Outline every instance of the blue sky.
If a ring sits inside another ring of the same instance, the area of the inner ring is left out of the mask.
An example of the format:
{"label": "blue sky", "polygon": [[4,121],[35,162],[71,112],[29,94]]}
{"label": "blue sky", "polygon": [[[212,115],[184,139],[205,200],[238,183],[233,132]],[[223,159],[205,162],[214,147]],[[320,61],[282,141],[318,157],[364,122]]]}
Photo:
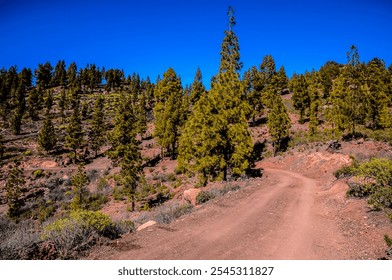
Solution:
{"label": "blue sky", "polygon": [[17,64],[20,71],[24,67],[36,68],[37,64],[50,61],[54,66],[59,59],[64,59],[67,65],[74,60],[79,67],[85,67],[87,63],[94,63],[98,66],[122,68],[127,75],[137,71],[142,77],[150,76],[153,81],[169,67],[173,67],[182,78],[184,84],[192,82],[197,66],[201,68],[205,83],[209,84],[210,78],[218,71],[220,47],[227,23],[227,6],[232,5],[235,11],[237,24],[235,30],[240,42],[241,56],[245,69],[260,64],[264,55],[269,54],[273,56],[278,67],[283,65],[289,75],[319,68],[328,60],[346,63],[346,53],[352,43],[357,46],[362,61],[368,61],[374,57],[383,58],[388,66],[392,63],[392,0],[358,0],[298,1],[280,0],[276,1],[224,0],[200,0],[190,1],[168,0],[111,1],[95,0],[80,1],[76,0],[44,1],[0,0],[0,67],[9,67]]}

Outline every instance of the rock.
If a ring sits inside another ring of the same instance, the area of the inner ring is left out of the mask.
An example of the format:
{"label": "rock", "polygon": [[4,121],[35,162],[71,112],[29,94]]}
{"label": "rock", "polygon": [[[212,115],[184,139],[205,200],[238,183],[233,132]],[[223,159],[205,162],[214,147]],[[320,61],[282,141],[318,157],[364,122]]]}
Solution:
{"label": "rock", "polygon": [[192,189],[185,190],[183,194],[184,199],[188,202],[195,206],[196,206],[196,198],[200,191],[199,189],[191,188]]}
{"label": "rock", "polygon": [[152,226],[156,224],[156,221],[153,221],[151,220],[143,224],[137,228],[137,231],[140,231],[147,228]]}

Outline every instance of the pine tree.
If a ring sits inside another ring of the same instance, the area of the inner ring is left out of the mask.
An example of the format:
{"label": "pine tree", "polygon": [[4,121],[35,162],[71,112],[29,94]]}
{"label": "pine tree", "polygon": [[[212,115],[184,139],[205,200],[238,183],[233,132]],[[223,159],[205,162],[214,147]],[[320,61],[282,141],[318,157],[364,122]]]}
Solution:
{"label": "pine tree", "polygon": [[66,77],[68,82],[68,87],[74,87],[76,86],[77,76],[77,66],[75,62],[72,62],[69,66],[66,73]]}
{"label": "pine tree", "polygon": [[74,157],[76,161],[77,159],[77,149],[81,148],[83,145],[83,138],[84,132],[83,132],[81,119],[79,107],[79,102],[76,102],[75,106],[67,127],[67,129],[66,127],[67,135],[65,139],[66,141],[66,146],[72,149],[74,153]]}
{"label": "pine tree", "polygon": [[64,60],[59,60],[56,65],[54,71],[51,83],[52,86],[66,86],[67,84],[67,74],[65,68],[66,67],[65,64]]}
{"label": "pine tree", "polygon": [[313,72],[309,78],[307,92],[308,90],[310,102],[309,123],[309,136],[312,137],[316,135],[317,133],[318,128],[319,124],[319,109],[320,111],[322,92],[323,88],[321,76],[319,72]]}
{"label": "pine tree", "polygon": [[336,137],[340,136],[341,133],[347,131],[354,136],[356,131],[356,127],[360,124],[363,124],[366,116],[366,101],[365,88],[363,85],[361,70],[361,66],[359,59],[358,51],[355,46],[352,46],[347,54],[348,62],[343,68],[340,75],[334,81],[332,90],[328,99],[328,103],[330,104],[329,111],[327,114],[329,122],[332,124],[333,131]]}
{"label": "pine tree", "polygon": [[135,195],[137,187],[143,175],[142,162],[140,151],[135,138],[132,138],[130,142],[124,148],[124,152],[123,157],[120,161],[121,172],[120,170],[121,178],[120,183],[126,188],[130,190],[130,199],[132,203],[131,208],[133,212],[135,208]]}
{"label": "pine tree", "polygon": [[25,183],[25,181],[23,173],[23,169],[21,169],[17,161],[8,173],[6,185],[5,188],[7,193],[6,194],[7,199],[9,208],[8,207],[7,216],[14,221],[18,221],[21,213],[21,209],[24,203],[21,197],[21,190]]}
{"label": "pine tree", "polygon": [[113,131],[109,135],[109,139],[111,146],[111,148],[108,153],[110,158],[117,164],[120,159],[124,158],[125,150],[127,145],[132,142],[136,135],[136,124],[137,120],[134,114],[134,109],[132,105],[131,97],[128,95],[120,95],[120,101],[117,108],[116,113],[114,120],[114,126]]}
{"label": "pine tree", "polygon": [[293,91],[292,98],[293,104],[295,109],[299,110],[300,114],[299,123],[303,123],[305,122],[304,118],[306,111],[306,110],[310,108],[310,97],[308,91],[308,84],[306,79],[304,75],[300,74],[302,75],[294,75],[290,84],[291,88],[292,93]]}
{"label": "pine tree", "polygon": [[20,82],[16,92],[14,100],[15,106],[15,107],[12,119],[12,127],[15,135],[19,135],[21,131],[22,120],[25,112],[26,107],[25,94],[25,88],[21,82]]}
{"label": "pine tree", "polygon": [[29,89],[32,85],[32,72],[30,68],[23,68],[19,75],[19,78],[20,82],[25,89]]}
{"label": "pine tree", "polygon": [[371,123],[371,127],[376,128],[383,128],[387,127],[391,125],[391,119],[388,106],[389,105],[388,94],[389,73],[388,72],[383,61],[377,58],[375,58],[370,61],[366,67],[366,87],[365,85],[367,118]]}
{"label": "pine tree", "polygon": [[271,55],[265,55],[260,66],[258,86],[261,92],[263,105],[268,108],[271,109],[273,105],[275,97],[275,93],[277,92],[276,68],[274,59]]}
{"label": "pine tree", "polygon": [[86,208],[86,199],[88,195],[88,192],[87,185],[89,181],[88,176],[87,178],[86,172],[83,166],[79,164],[77,172],[71,179],[71,182],[73,186],[73,197],[71,202],[70,205],[71,210],[85,210]]}
{"label": "pine tree", "polygon": [[53,127],[52,118],[49,110],[48,112],[47,110],[44,125],[40,131],[38,135],[38,145],[46,151],[50,151],[54,149],[56,145],[57,141],[57,139],[54,126]]}
{"label": "pine tree", "polygon": [[328,98],[332,90],[333,82],[339,75],[340,74],[340,70],[341,64],[340,66],[337,62],[331,61],[327,61],[320,69],[320,73],[322,81],[323,89],[323,98]]}
{"label": "pine tree", "polygon": [[210,180],[220,179],[227,180],[229,174],[236,176],[243,174],[253,165],[252,158],[253,141],[248,129],[246,116],[250,113],[250,108],[245,100],[245,88],[239,78],[239,71],[242,66],[240,59],[238,39],[233,30],[235,23],[233,8],[229,7],[229,30],[225,30],[225,37],[222,44],[220,69],[218,74],[215,78],[210,91],[208,95],[203,95],[196,104],[186,124],[180,142],[179,169],[188,169],[198,173],[200,183],[204,184]]}
{"label": "pine tree", "polygon": [[66,103],[67,99],[66,92],[65,90],[62,90],[60,94],[60,98],[58,100],[58,106],[60,110],[61,123],[62,122],[64,122],[65,116]]}
{"label": "pine tree", "polygon": [[81,112],[82,119],[85,120],[89,118],[90,109],[89,107],[89,103],[87,102],[82,102],[81,107],[82,107]]}
{"label": "pine tree", "polygon": [[135,107],[135,114],[137,117],[137,121],[136,130],[140,137],[140,139],[144,139],[143,138],[144,133],[147,131],[147,114],[146,103],[146,99],[144,94],[138,94],[137,99]]}
{"label": "pine tree", "polygon": [[135,195],[136,189],[143,175],[142,172],[142,160],[139,147],[136,140],[137,126],[136,118],[133,114],[134,110],[132,106],[132,98],[129,96],[122,95],[120,101],[116,114],[114,122],[114,128],[109,138],[112,146],[108,154],[115,164],[121,167],[119,183],[129,189],[132,203],[132,211],[134,210],[135,204]]}
{"label": "pine tree", "polygon": [[34,88],[30,91],[29,95],[27,103],[28,103],[28,113],[32,121],[36,121],[39,120],[39,113],[38,115],[39,109],[38,107],[39,103],[39,96],[37,91],[36,88]]}
{"label": "pine tree", "polygon": [[285,141],[289,140],[288,139],[291,126],[290,118],[289,117],[286,108],[283,103],[282,98],[277,93],[272,109],[269,111],[268,116],[267,125],[269,133],[272,137],[274,149],[274,156],[279,151],[284,148]]}
{"label": "pine tree", "polygon": [[106,127],[104,119],[104,97],[101,95],[99,95],[95,102],[93,114],[92,116],[91,127],[89,134],[89,142],[91,145],[91,147],[95,154],[95,158],[97,155],[97,153],[103,144],[105,143],[106,137],[105,138]]}
{"label": "pine tree", "polygon": [[183,91],[180,78],[171,67],[164,74],[163,78],[157,85],[155,92],[155,105],[154,109],[155,125],[154,134],[157,139],[162,151],[162,159],[164,154],[164,148],[171,154],[171,158],[174,158],[176,154],[176,150],[180,134],[180,130],[183,124],[182,121],[183,119],[181,106]]}
{"label": "pine tree", "polygon": [[200,99],[201,95],[205,94],[206,92],[206,90],[203,84],[202,77],[202,73],[199,67],[198,67],[195,75],[194,80],[191,86],[190,101],[191,106],[194,106],[196,102]]}
{"label": "pine tree", "polygon": [[252,110],[251,114],[253,126],[256,120],[256,115],[261,113],[264,107],[263,103],[262,94],[264,86],[261,82],[261,78],[260,73],[254,65],[253,67],[244,73],[244,83],[246,94],[246,99],[249,105],[251,106]]}
{"label": "pine tree", "polygon": [[281,66],[275,76],[275,86],[279,95],[284,93],[284,91],[288,89],[288,78],[286,74],[284,66]]}
{"label": "pine tree", "polygon": [[53,68],[50,63],[51,62],[47,62],[44,64],[40,64],[38,65],[38,69],[35,70],[35,74],[37,86],[38,86],[44,89],[50,86],[50,85],[52,78],[53,72]]}
{"label": "pine tree", "polygon": [[46,95],[44,100],[45,106],[47,111],[51,111],[51,110],[53,106],[54,99],[53,98],[53,90],[51,89],[46,91]]}

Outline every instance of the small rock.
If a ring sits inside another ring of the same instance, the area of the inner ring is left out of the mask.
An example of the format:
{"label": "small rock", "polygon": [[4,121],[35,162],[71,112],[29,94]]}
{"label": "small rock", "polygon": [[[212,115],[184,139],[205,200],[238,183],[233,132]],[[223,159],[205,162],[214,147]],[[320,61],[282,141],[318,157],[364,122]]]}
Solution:
{"label": "small rock", "polygon": [[152,226],[156,224],[156,221],[153,221],[151,220],[143,224],[137,228],[137,231],[140,231],[147,228]]}

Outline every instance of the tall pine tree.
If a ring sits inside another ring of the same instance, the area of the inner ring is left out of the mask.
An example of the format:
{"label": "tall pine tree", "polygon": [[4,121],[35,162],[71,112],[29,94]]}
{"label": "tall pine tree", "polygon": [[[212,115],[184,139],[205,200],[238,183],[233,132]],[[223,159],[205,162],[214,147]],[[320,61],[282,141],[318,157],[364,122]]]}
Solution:
{"label": "tall pine tree", "polygon": [[200,99],[201,95],[205,94],[206,90],[203,84],[202,77],[202,73],[199,67],[198,67],[195,75],[194,80],[191,86],[190,101],[191,106],[194,106],[196,102]]}
{"label": "tall pine tree", "polygon": [[155,125],[154,134],[157,138],[162,150],[162,159],[164,155],[164,150],[170,153],[171,157],[174,158],[176,154],[176,151],[182,125],[183,125],[182,104],[183,89],[181,83],[181,79],[171,67],[164,74],[163,78],[157,85],[155,92],[155,105],[154,109]]}
{"label": "tall pine tree", "polygon": [[269,111],[268,116],[267,125],[269,133],[272,137],[274,149],[274,156],[279,151],[285,148],[285,144],[288,140],[291,124],[286,108],[283,103],[281,96],[276,94],[276,97],[274,101],[272,109]]}
{"label": "tall pine tree", "polygon": [[81,118],[79,101],[75,99],[75,105],[73,109],[73,112],[70,118],[67,128],[66,127],[67,135],[65,139],[66,141],[66,146],[70,148],[73,151],[75,160],[77,160],[77,150],[81,148],[84,144],[83,139],[84,132],[83,131]]}
{"label": "tall pine tree", "polygon": [[53,150],[55,148],[57,141],[57,139],[54,126],[53,125],[52,119],[49,109],[46,113],[46,116],[44,124],[38,135],[38,143],[40,147],[47,151]]}
{"label": "tall pine tree", "polygon": [[196,104],[186,124],[180,143],[179,168],[189,169],[198,173],[200,183],[204,184],[209,180],[222,179],[227,181],[228,175],[238,176],[245,173],[253,165],[252,158],[253,142],[248,128],[246,116],[250,113],[250,108],[245,99],[245,88],[239,77],[239,71],[241,67],[238,39],[234,32],[235,21],[233,8],[229,7],[228,13],[229,21],[229,29],[225,31],[225,36],[223,40],[221,54],[221,61],[218,75],[214,79],[209,94],[202,96]]}
{"label": "tall pine tree", "polygon": [[20,165],[17,161],[12,168],[11,166],[9,173],[8,171],[6,186],[5,187],[7,200],[8,202],[8,207],[7,216],[14,221],[18,221],[21,213],[21,209],[23,205],[23,201],[21,197],[21,192],[25,182],[23,171],[20,167]]}
{"label": "tall pine tree", "polygon": [[91,122],[91,126],[89,134],[89,142],[93,151],[94,151],[96,157],[98,152],[101,147],[105,142],[106,138],[105,136],[106,128],[104,116],[104,97],[101,95],[99,95],[95,102],[94,109]]}
{"label": "tall pine tree", "polygon": [[118,183],[128,189],[130,194],[130,199],[132,203],[132,211],[134,210],[135,204],[135,197],[136,189],[143,175],[142,172],[142,160],[139,147],[136,140],[137,126],[136,118],[133,113],[132,100],[131,96],[122,95],[120,101],[116,114],[114,122],[114,128],[109,138],[112,146],[108,154],[115,164],[121,167],[120,173],[121,177]]}
{"label": "tall pine tree", "polygon": [[347,132],[354,136],[356,132],[356,128],[359,124],[363,124],[366,116],[366,103],[365,86],[364,88],[362,77],[358,51],[355,46],[351,46],[350,50],[347,54],[348,62],[343,68],[340,75],[334,81],[332,90],[328,99],[329,109],[327,113],[327,117],[332,126],[335,138],[338,138],[342,133]]}

